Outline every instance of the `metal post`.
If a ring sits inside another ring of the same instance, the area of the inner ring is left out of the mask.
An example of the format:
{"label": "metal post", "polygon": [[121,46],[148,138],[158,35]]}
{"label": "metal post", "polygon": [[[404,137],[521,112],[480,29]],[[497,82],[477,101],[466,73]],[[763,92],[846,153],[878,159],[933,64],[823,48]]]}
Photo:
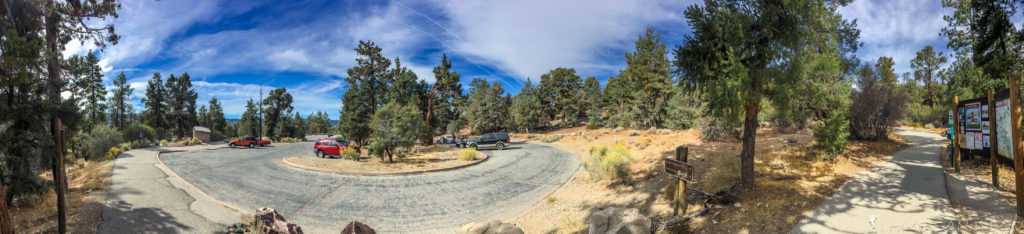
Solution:
{"label": "metal post", "polygon": [[991,88],[988,92],[988,98],[989,134],[989,138],[990,146],[989,144],[990,158],[989,158],[991,169],[992,183],[994,187],[999,187],[998,174],[999,176],[998,167],[997,149],[996,127],[995,123],[996,115],[995,117],[994,94],[994,90]]}
{"label": "metal post", "polygon": [[959,107],[958,96],[954,96],[953,102],[954,104],[954,126],[953,131],[954,141],[953,161],[954,167],[956,172],[960,172],[960,143],[963,139],[963,137],[960,133],[959,119]]}
{"label": "metal post", "polygon": [[[674,207],[673,216],[677,216],[681,207],[682,212],[685,216],[687,206],[685,194],[686,186],[686,181],[677,178],[678,184],[675,196],[676,200]],[[682,162],[687,162],[688,154],[688,147],[680,146],[676,148],[676,159]]]}
{"label": "metal post", "polygon": [[[1021,137],[1021,115],[1019,91],[1019,75],[1011,75],[1009,85],[1010,93],[1011,127],[1012,144],[1014,159],[1016,187],[1017,194],[1022,194],[1024,191],[1024,160],[1022,152]],[[1016,209],[1018,217],[1024,217],[1024,200],[1024,196],[1017,196],[1017,205]]]}

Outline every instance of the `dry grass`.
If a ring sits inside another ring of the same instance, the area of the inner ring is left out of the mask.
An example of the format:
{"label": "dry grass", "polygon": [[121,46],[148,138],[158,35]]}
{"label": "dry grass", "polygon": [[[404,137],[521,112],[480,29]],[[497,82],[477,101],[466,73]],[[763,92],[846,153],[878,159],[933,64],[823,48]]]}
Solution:
{"label": "dry grass", "polygon": [[[675,191],[676,179],[662,173],[661,161],[667,157],[674,157],[676,146],[689,146],[689,162],[694,165],[694,182],[687,186],[711,192],[727,188],[739,181],[739,156],[742,146],[734,139],[707,141],[700,140],[697,131],[640,131],[632,137],[631,130],[615,131],[608,129],[586,130],[581,127],[538,134],[532,139],[542,139],[547,135],[562,134],[563,138],[553,144],[580,155],[586,155],[590,147],[608,145],[620,142],[632,150],[637,159],[629,165],[631,179],[626,183],[594,182],[586,171],[551,196],[560,198],[540,205],[535,209],[516,218],[514,222],[528,233],[564,233],[568,224],[585,224],[590,214],[610,206],[637,208],[643,214],[665,221],[672,215],[671,198]],[[737,198],[742,207],[726,206],[712,209],[708,214],[672,231],[675,232],[735,233],[740,232],[785,232],[827,198],[855,174],[873,166],[906,147],[905,140],[893,135],[891,141],[873,142],[851,141],[844,154],[833,161],[822,161],[813,156],[813,137],[808,134],[788,133],[768,129],[758,132],[757,151],[755,159],[756,187],[751,191],[741,191]],[[696,193],[688,193],[688,214],[703,208]],[[800,176],[796,179],[772,180],[788,176]],[[514,141],[537,141],[520,137]]]}
{"label": "dry grass", "polygon": [[[991,183],[992,179],[991,174],[991,167],[989,159],[975,156],[973,160],[961,160],[961,174],[984,182]],[[1012,166],[1002,162],[997,165],[999,171],[998,178],[999,182],[998,191],[1005,196],[1011,205],[1016,206],[1016,197],[1017,195],[1015,190],[1016,180]],[[949,165],[949,159],[943,160],[943,165],[949,170],[953,170],[953,166]],[[948,152],[944,151],[944,155],[948,154]]]}
{"label": "dry grass", "polygon": [[[109,189],[109,179],[112,171],[113,161],[102,161],[98,162],[81,160],[73,164],[66,166],[67,170],[69,192],[65,194],[68,220],[68,231],[74,233],[95,233],[102,220],[102,212]],[[22,233],[57,232],[57,220],[56,195],[50,187],[46,193],[16,199],[10,210],[15,230]]]}
{"label": "dry grass", "polygon": [[365,151],[358,161],[354,160],[335,158],[318,158],[312,155],[292,157],[286,158],[289,162],[305,166],[313,167],[331,170],[337,170],[349,172],[364,173],[377,173],[394,172],[417,171],[446,168],[459,166],[476,162],[486,157],[483,153],[476,152],[476,158],[472,160],[461,160],[460,155],[461,149],[439,145],[424,146],[417,146],[403,156],[396,156],[394,163],[382,161],[375,156],[368,155]]}

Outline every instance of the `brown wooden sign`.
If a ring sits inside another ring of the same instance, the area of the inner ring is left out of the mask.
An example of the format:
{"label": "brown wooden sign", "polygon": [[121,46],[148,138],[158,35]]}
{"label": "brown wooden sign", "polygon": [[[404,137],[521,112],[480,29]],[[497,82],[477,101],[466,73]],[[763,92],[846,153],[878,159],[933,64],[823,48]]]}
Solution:
{"label": "brown wooden sign", "polygon": [[692,182],[692,177],[693,168],[691,164],[674,159],[666,158],[664,164],[665,172],[673,176],[688,182]]}

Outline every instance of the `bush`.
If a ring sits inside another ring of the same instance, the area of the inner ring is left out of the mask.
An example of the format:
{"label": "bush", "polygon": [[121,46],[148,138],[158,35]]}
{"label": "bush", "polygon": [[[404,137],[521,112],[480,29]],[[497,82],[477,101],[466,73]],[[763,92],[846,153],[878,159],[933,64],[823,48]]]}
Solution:
{"label": "bush", "polygon": [[355,149],[351,148],[350,148],[343,150],[339,153],[341,158],[353,160],[358,161],[360,157],[360,153],[358,153]]}
{"label": "bush", "polygon": [[552,135],[544,138],[543,137],[542,142],[546,143],[550,143],[555,142],[559,140],[563,137],[561,134],[555,134],[557,135]]}
{"label": "bush", "polygon": [[119,155],[124,152],[123,150],[117,147],[112,147],[106,152],[105,159],[109,160],[110,159],[114,159]]}
{"label": "bush", "polygon": [[599,128],[600,127],[597,123],[592,121],[593,122],[588,123],[586,127],[587,130],[595,130]]}
{"label": "bush", "polygon": [[906,115],[906,106],[908,98],[905,93],[894,87],[889,87],[890,85],[879,82],[877,76],[871,75],[866,76],[862,75],[858,83],[859,91],[853,93],[853,102],[850,108],[850,136],[855,139],[868,140],[880,140],[887,139],[889,133]]}
{"label": "bush", "polygon": [[156,131],[151,127],[147,125],[140,123],[136,123],[126,127],[123,131],[123,136],[124,140],[131,141],[139,140],[141,135],[141,139],[146,140],[154,140],[158,138]]}
{"label": "bush", "polygon": [[628,170],[627,166],[633,159],[632,155],[629,149],[621,143],[616,143],[615,145],[609,146],[594,147],[589,150],[590,156],[583,161],[586,169],[593,175],[595,179],[614,181],[623,181],[628,180]]}
{"label": "bush", "polygon": [[95,159],[106,156],[108,149],[118,146],[122,141],[122,134],[115,129],[105,126],[97,126],[92,129],[84,140],[85,151],[87,154],[87,158],[91,159]]}
{"label": "bush", "polygon": [[476,149],[472,148],[468,148],[461,150],[459,153],[459,159],[467,161],[476,160],[476,159],[478,152]]}
{"label": "bush", "polygon": [[189,144],[194,145],[198,144],[202,144],[203,143],[202,140],[201,140],[197,138],[194,137],[189,140]]}
{"label": "bush", "polygon": [[159,145],[162,146],[166,146],[168,143],[168,141],[164,139],[163,139],[159,141]]}
{"label": "bush", "polygon": [[826,99],[827,115],[824,120],[815,127],[813,131],[816,142],[815,148],[819,150],[823,150],[830,160],[833,156],[841,152],[846,145],[849,134],[848,128],[851,122],[848,120],[850,100],[848,98],[850,91],[850,87],[846,85],[837,85],[829,88]]}
{"label": "bush", "polygon": [[712,140],[727,137],[733,137],[739,140],[742,135],[741,131],[739,129],[740,125],[740,121],[732,120],[725,118],[703,117],[704,118],[699,118],[696,124],[700,131],[700,138],[706,140]]}

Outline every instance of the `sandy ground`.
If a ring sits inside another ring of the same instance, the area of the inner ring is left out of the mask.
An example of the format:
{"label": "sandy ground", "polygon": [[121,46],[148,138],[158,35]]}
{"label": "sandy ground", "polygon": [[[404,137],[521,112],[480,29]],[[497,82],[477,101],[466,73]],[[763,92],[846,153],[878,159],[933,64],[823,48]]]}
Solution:
{"label": "sandy ground", "polygon": [[[81,160],[73,164],[66,164],[69,192],[65,194],[66,198],[68,222],[67,226],[70,233],[95,233],[102,220],[102,211],[105,205],[110,186],[110,177],[113,165],[113,160],[103,161],[85,161]],[[52,187],[47,187],[47,192],[39,195],[16,199],[10,208],[10,214],[14,222],[14,229],[21,233],[38,233],[42,232],[51,233],[57,232],[57,216],[56,197]]]}
{"label": "sandy ground", "polygon": [[376,157],[368,156],[365,152],[359,161],[337,158],[320,158],[310,155],[286,158],[289,162],[304,166],[332,170],[364,173],[368,172],[373,173],[387,173],[430,170],[456,167],[476,162],[487,157],[482,153],[478,152],[475,160],[459,160],[458,153],[463,149],[439,145],[432,145],[425,147],[416,146],[416,151],[412,155],[403,157],[395,157],[395,162],[391,163],[383,161]]}
{"label": "sandy ground", "polygon": [[[689,146],[689,161],[694,165],[696,182],[687,186],[710,192],[727,188],[739,181],[739,160],[737,156],[741,150],[741,143],[734,139],[707,141],[700,140],[698,131],[640,130],[616,130],[608,129],[586,130],[581,127],[534,134],[515,134],[513,141],[526,141],[537,143],[552,135],[563,135],[559,141],[550,142],[582,157],[593,147],[621,142],[632,150],[636,161],[629,166],[632,175],[629,182],[612,184],[591,179],[586,169],[561,189],[549,195],[545,202],[513,219],[513,223],[528,233],[585,233],[590,214],[610,206],[636,208],[643,214],[663,221],[670,220],[672,215],[671,196],[675,190],[675,179],[662,172],[661,161],[667,157],[673,157],[676,146]],[[836,191],[844,183],[858,173],[872,167],[906,146],[905,141],[894,134],[889,141],[871,142],[851,141],[843,155],[833,161],[816,159],[813,147],[813,136],[805,133],[780,133],[769,129],[758,132],[755,168],[758,175],[753,191],[741,191],[737,198],[739,205],[714,207],[706,214],[686,224],[675,227],[671,232],[715,233],[785,232]],[[701,196],[688,192],[688,215],[703,208]],[[774,180],[794,176],[800,178]]]}

